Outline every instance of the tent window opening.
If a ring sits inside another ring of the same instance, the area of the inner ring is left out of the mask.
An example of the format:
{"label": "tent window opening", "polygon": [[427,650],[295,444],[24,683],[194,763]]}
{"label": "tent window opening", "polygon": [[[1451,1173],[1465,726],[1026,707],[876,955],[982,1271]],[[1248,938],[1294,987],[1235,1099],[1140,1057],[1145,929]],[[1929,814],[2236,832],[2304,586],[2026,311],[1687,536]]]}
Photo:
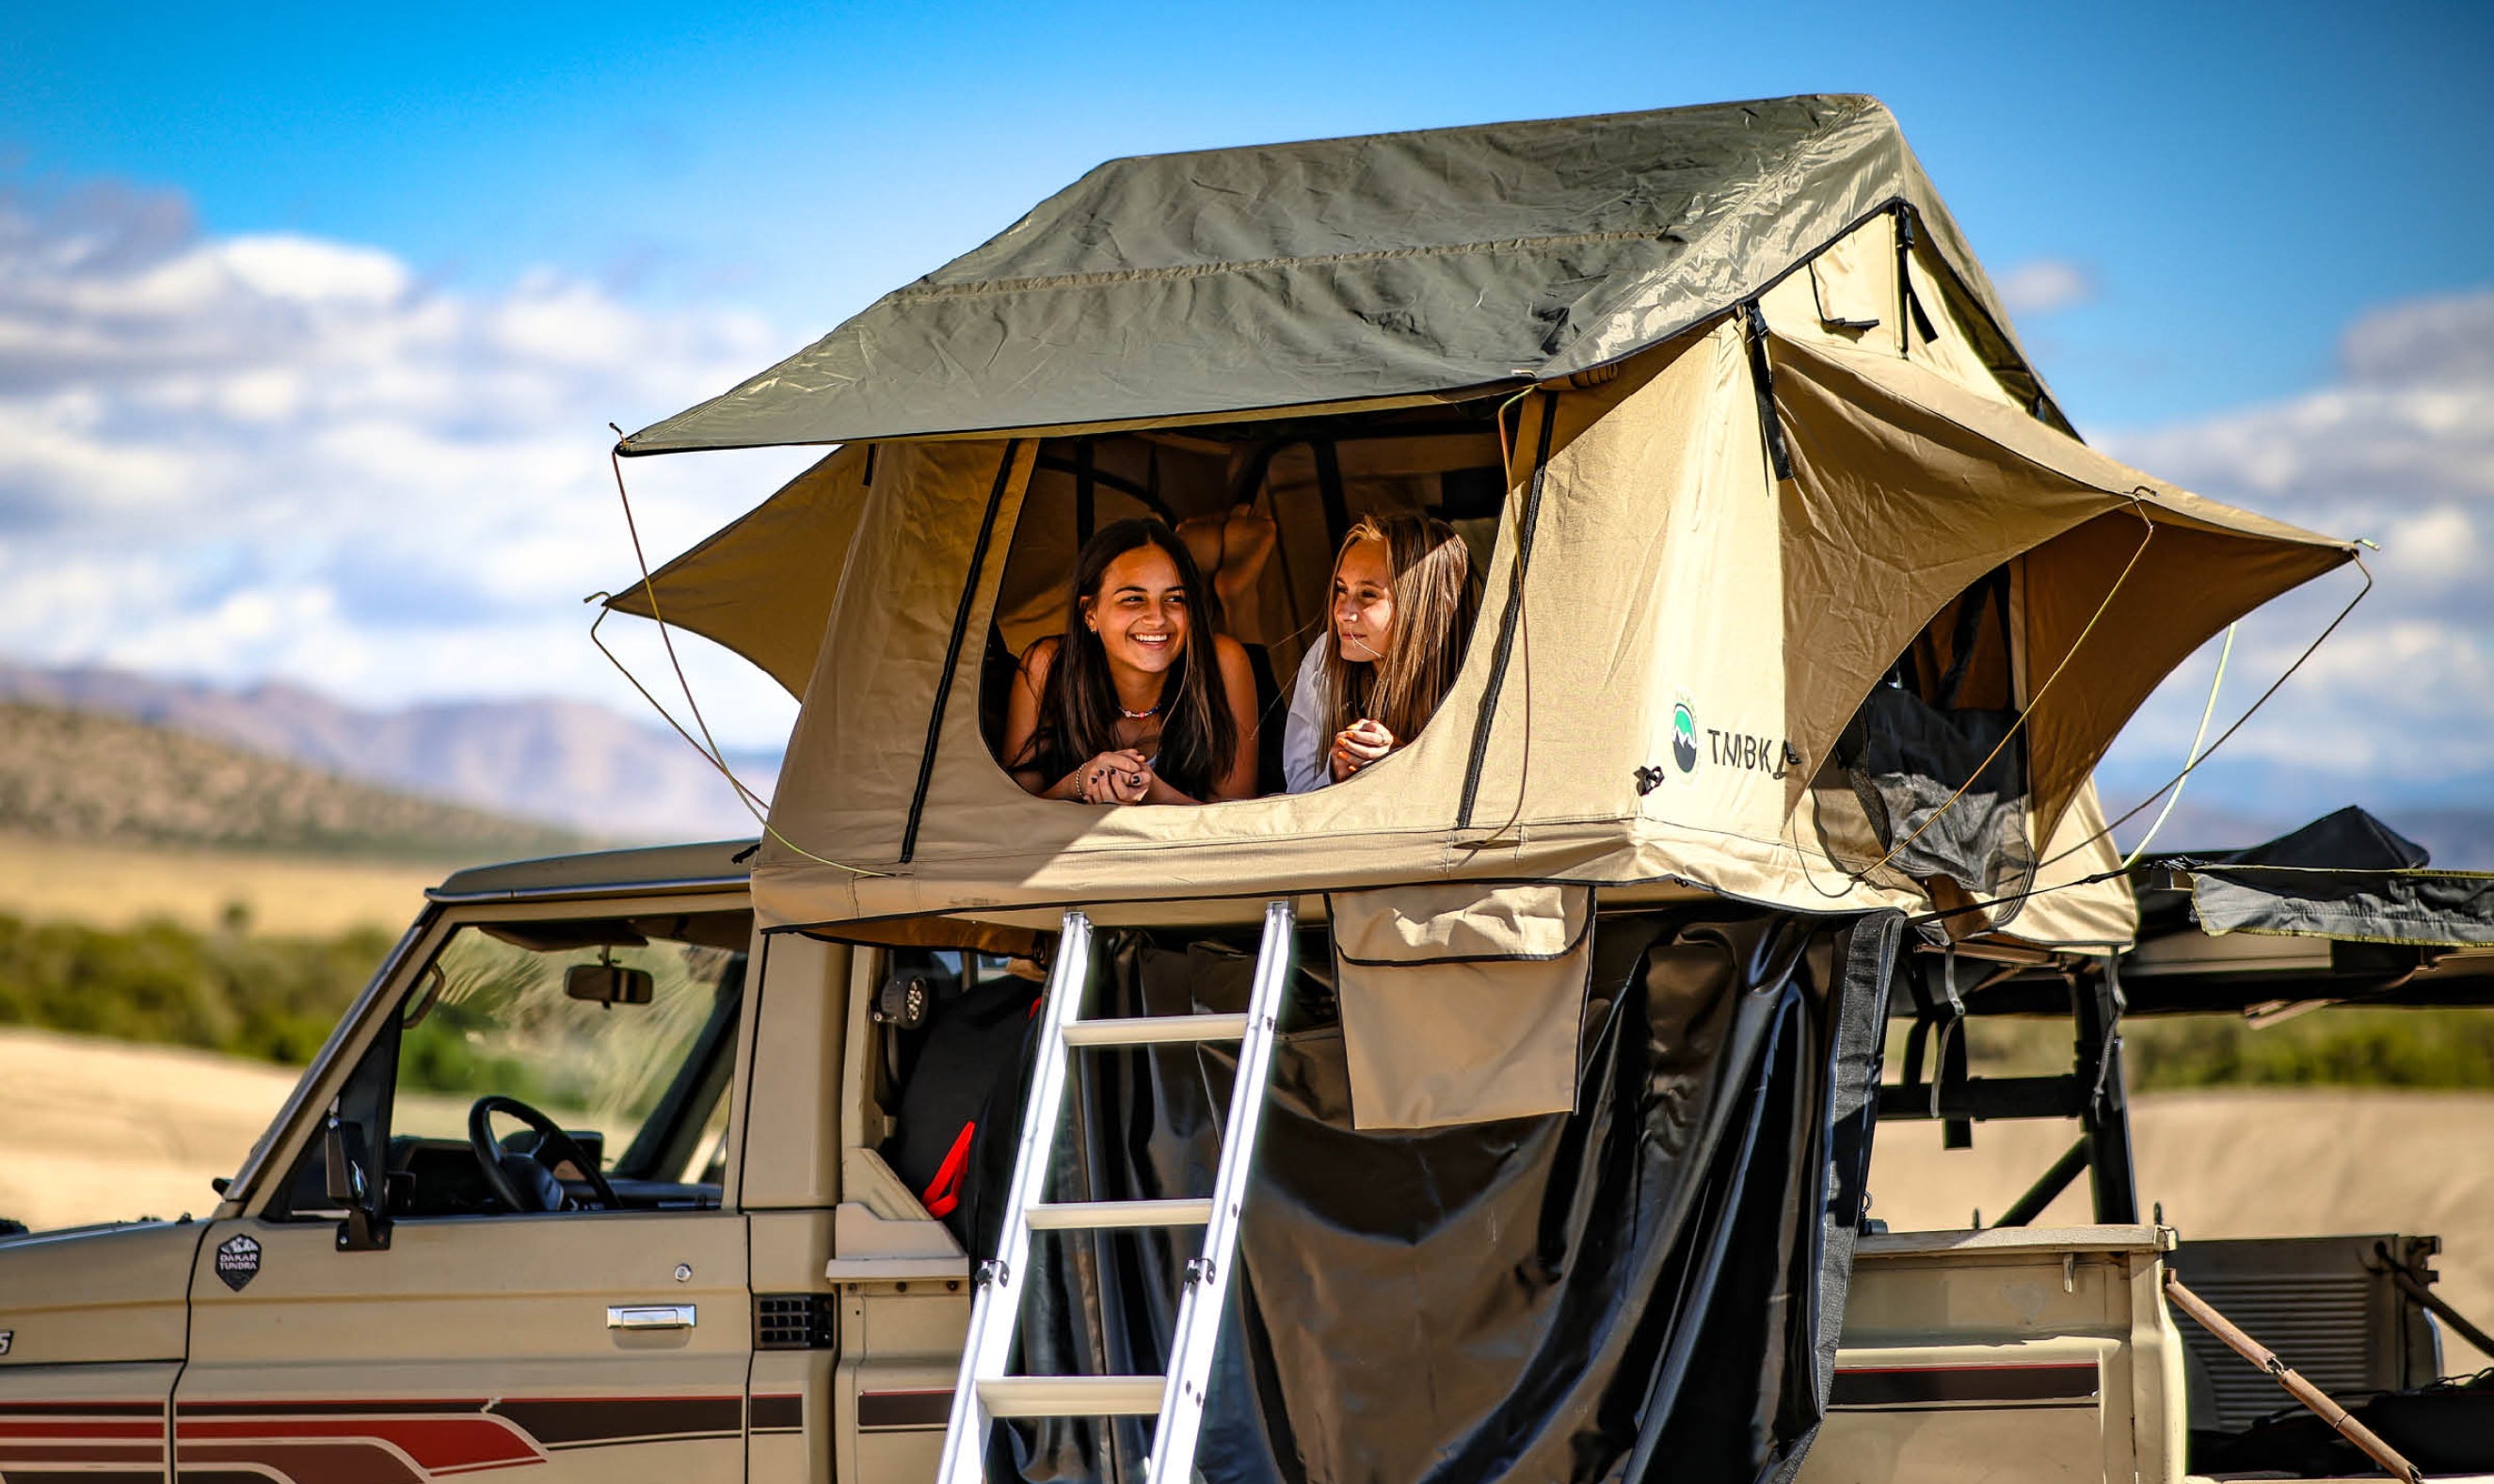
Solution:
{"label": "tent window opening", "polygon": [[2022,700],[2016,563],[1996,567],[1966,589],[1919,632],[1858,711],[1813,782],[1821,839],[1833,859],[1856,874],[1903,876],[1944,893],[1951,885],[1975,897],[2008,901],[1991,924],[2005,925],[2038,865],[2032,840],[2025,728],[2019,726]]}
{"label": "tent window opening", "polygon": [[[1357,727],[1349,772],[1412,742],[1465,659],[1508,486],[1493,404],[1486,403],[1346,416],[1045,440],[1012,530],[980,667],[980,728],[992,757],[1028,789],[1093,803],[1175,802],[1299,792],[1336,782],[1332,744],[1339,731]],[[1150,674],[1174,676],[1189,659],[1202,661],[1231,715],[1231,783],[1206,775],[1205,706],[1181,676],[1151,692]],[[1082,776],[1105,741],[1146,759],[1169,787],[1141,800],[1127,778]],[[1166,591],[1194,587],[1197,609],[1173,624],[1162,609]],[[1112,547],[1127,553],[1110,591],[1095,591],[1087,615],[1078,603],[1077,586],[1109,582]],[[1070,644],[1084,650],[1061,681],[1054,672]],[[1158,548],[1174,540],[1190,573]],[[1350,595],[1336,602],[1337,564]],[[1163,534],[1146,540],[1135,522]]]}

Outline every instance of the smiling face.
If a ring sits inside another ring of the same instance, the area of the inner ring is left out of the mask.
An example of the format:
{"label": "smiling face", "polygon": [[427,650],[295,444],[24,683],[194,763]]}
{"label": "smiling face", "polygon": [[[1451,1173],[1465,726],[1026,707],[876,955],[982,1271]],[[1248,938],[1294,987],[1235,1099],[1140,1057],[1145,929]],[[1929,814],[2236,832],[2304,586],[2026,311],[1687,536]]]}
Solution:
{"label": "smiling face", "polygon": [[1097,634],[1111,664],[1154,675],[1168,670],[1184,651],[1191,624],[1178,568],[1168,553],[1148,543],[1118,555],[1103,569],[1099,592],[1083,602],[1083,621]]}
{"label": "smiling face", "polygon": [[1390,644],[1395,617],[1393,582],[1387,546],[1383,540],[1353,540],[1343,552],[1333,577],[1331,603],[1333,629],[1341,659],[1348,663],[1375,663],[1384,657]]}

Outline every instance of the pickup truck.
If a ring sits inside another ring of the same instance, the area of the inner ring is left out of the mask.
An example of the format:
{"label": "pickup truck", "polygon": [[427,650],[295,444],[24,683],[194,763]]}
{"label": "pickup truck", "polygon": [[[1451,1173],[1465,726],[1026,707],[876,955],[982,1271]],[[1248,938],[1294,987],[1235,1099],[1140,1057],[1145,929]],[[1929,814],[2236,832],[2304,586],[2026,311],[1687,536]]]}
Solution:
{"label": "pickup truck", "polygon": [[[921,1187],[891,1165],[911,1010],[889,991],[895,964],[920,962],[957,989],[1028,973],[1028,964],[972,954],[854,947],[755,930],[739,843],[589,854],[459,871],[438,888],[204,1219],[109,1226],[0,1239],[0,1480],[169,1479],[198,1483],[391,1484],[520,1469],[530,1480],[899,1483],[932,1476],[969,1313],[972,1260]],[[1814,1484],[1990,1479],[2182,1480],[2185,1350],[2160,1292],[2174,1232],[2149,1225],[1871,1234],[1860,1246],[1827,1422],[1801,1473]]]}

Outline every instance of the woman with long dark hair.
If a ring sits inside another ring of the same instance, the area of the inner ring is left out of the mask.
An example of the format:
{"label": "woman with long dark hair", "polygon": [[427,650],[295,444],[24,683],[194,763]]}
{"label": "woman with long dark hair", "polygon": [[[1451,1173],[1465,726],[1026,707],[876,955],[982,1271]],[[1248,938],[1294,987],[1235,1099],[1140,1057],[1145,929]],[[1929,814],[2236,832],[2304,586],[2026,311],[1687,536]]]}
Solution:
{"label": "woman with long dark hair", "polygon": [[1000,757],[1018,782],[1035,796],[1093,803],[1197,803],[1249,798],[1257,792],[1253,673],[1244,647],[1215,630],[1203,582],[1182,540],[1159,520],[1114,522],[1096,532],[1078,555],[1066,632],[1033,644],[1021,662],[1009,701]]}
{"label": "woman with long dark hair", "polygon": [[1334,561],[1326,634],[1302,662],[1284,736],[1285,786],[1294,794],[1341,781],[1409,743],[1432,716],[1456,676],[1477,610],[1478,591],[1466,542],[1445,523],[1423,514],[1365,516],[1351,529]]}

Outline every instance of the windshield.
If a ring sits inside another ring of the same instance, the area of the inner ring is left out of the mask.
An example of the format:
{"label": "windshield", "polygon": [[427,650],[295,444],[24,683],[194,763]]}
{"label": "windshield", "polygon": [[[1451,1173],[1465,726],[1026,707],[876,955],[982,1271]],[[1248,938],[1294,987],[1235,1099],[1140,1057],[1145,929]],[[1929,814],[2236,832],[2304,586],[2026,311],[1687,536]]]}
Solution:
{"label": "windshield", "polygon": [[[462,926],[448,940],[406,1001],[391,1127],[395,1136],[465,1141],[471,1105],[483,1094],[515,1098],[549,1115],[568,1133],[593,1136],[603,1166],[614,1175],[651,1180],[715,1181],[726,1125],[728,1081],[745,954],[722,944],[742,941],[741,913],[735,922],[669,919],[678,938],[620,920]],[[601,965],[647,974],[645,1003],[575,999],[566,987],[572,969]]]}

